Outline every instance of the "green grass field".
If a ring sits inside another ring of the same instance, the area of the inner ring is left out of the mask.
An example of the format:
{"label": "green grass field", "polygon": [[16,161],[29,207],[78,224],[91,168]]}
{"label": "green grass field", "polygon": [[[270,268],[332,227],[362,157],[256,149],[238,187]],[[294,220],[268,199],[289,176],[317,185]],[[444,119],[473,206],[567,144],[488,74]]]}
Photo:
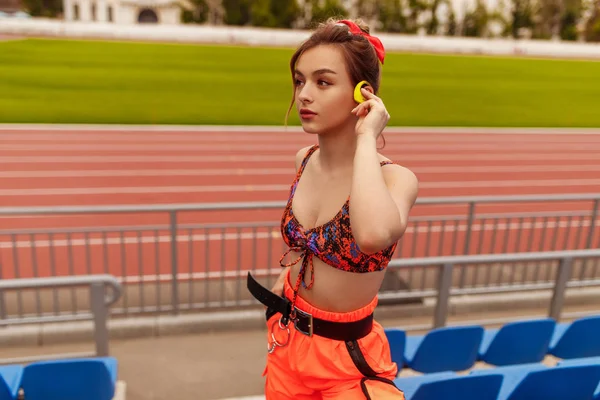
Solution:
{"label": "green grass field", "polygon": [[[21,41],[0,42],[0,122],[17,123],[82,123],[282,125],[292,91],[288,62],[293,49],[127,43],[115,42],[29,39]],[[447,56],[389,53],[384,68],[381,94],[392,117],[389,126],[519,126],[600,127],[600,63],[596,62],[510,58]],[[290,120],[291,125],[299,124],[295,114]]]}

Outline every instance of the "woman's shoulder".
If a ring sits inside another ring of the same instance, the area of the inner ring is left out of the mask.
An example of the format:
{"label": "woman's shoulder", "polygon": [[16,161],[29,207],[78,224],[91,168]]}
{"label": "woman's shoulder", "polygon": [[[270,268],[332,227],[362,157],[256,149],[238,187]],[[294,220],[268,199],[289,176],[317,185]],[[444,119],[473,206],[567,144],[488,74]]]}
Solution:
{"label": "woman's shoulder", "polygon": [[295,165],[297,171],[301,166],[302,162],[308,153],[315,145],[311,145],[302,148],[298,150],[295,156]]}
{"label": "woman's shoulder", "polygon": [[384,178],[388,184],[392,181],[400,179],[406,182],[407,181],[414,185],[418,185],[418,179],[416,175],[412,170],[407,167],[400,164],[380,154],[378,154],[380,162],[384,168],[383,170]]}

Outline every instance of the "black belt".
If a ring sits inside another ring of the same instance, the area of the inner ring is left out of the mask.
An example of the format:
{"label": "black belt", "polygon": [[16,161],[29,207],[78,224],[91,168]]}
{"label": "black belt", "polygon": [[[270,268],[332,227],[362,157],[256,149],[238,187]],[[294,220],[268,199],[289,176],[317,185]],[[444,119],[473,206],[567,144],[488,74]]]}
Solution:
{"label": "black belt", "polygon": [[[293,320],[296,330],[308,336],[316,335],[328,338],[333,340],[348,341],[357,340],[367,335],[371,332],[373,324],[373,313],[365,318],[357,321],[349,322],[334,322],[316,318],[309,314],[295,307],[296,315],[295,320]],[[258,283],[250,273],[248,273],[247,282],[247,287],[251,294],[259,301],[267,307],[266,316],[267,320],[278,312],[282,314],[282,322],[285,326],[289,320],[292,309],[290,300],[284,297],[278,296]]]}

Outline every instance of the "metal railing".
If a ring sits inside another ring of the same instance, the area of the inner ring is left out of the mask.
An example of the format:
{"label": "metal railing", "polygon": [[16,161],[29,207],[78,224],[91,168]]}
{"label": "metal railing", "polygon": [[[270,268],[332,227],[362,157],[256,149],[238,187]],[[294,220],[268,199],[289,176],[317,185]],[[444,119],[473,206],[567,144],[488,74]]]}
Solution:
{"label": "metal railing", "polygon": [[[430,283],[414,290],[395,291],[391,290],[379,294],[379,298],[384,301],[417,298],[436,297],[436,303],[432,325],[414,326],[408,330],[423,329],[444,326],[447,320],[449,300],[452,296],[484,294],[488,295],[512,292],[552,291],[552,296],[548,308],[548,316],[558,321],[563,317],[579,316],[583,313],[562,313],[568,288],[600,287],[600,280],[595,273],[582,277],[581,273],[591,261],[595,261],[594,270],[600,265],[600,249],[591,249],[587,250],[576,250],[503,254],[435,257],[391,261],[388,271],[405,272],[417,268],[434,273]],[[514,266],[520,264],[521,273],[525,276],[530,270],[539,268],[542,263],[550,272],[544,281],[523,280],[519,282],[509,282],[501,284],[488,284],[476,281],[467,285],[461,277],[470,266],[474,272],[480,271],[489,276],[494,268],[509,268],[514,274]],[[515,318],[491,320],[471,320],[467,323],[479,324],[507,322]],[[590,314],[600,314],[599,310]]]}
{"label": "metal railing", "polygon": [[[68,353],[20,358],[8,358],[0,359],[0,364],[7,364],[26,363],[34,361],[70,357],[109,356],[109,336],[107,322],[109,315],[109,308],[118,301],[122,291],[121,284],[111,275],[91,275],[90,276],[56,277],[0,280],[0,290],[7,295],[14,291],[17,296],[21,296],[25,290],[34,289],[37,298],[38,314],[0,319],[0,328],[10,326],[29,324],[73,321],[92,320],[94,324],[94,332],[95,352]],[[75,313],[58,313],[54,315],[45,315],[41,311],[40,289],[51,290],[55,296],[57,288],[68,288],[85,287],[89,293],[89,305],[88,310]],[[107,287],[111,289],[110,294],[106,294]]]}
{"label": "metal railing", "polygon": [[[596,278],[579,279],[576,272],[592,260],[596,260],[596,268],[600,259],[600,249],[525,253],[449,256],[394,260],[389,264],[387,273],[402,273],[416,269],[432,273],[430,284],[417,289],[385,290],[379,294],[379,301],[421,299],[427,298],[436,299],[431,324],[402,326],[405,331],[423,330],[444,326],[448,320],[450,299],[454,296],[516,292],[546,291],[551,293],[547,315],[559,322],[563,318],[600,314],[600,311],[562,313],[568,290],[589,287],[600,287],[600,279]],[[0,326],[34,323],[75,321],[85,319],[94,319],[95,325],[96,356],[108,355],[108,332],[106,324],[109,308],[117,302],[121,293],[121,287],[113,276],[96,276],[80,277],[24,279],[0,281],[0,290],[16,290],[38,288],[52,288],[78,286],[90,286],[90,306],[91,312],[67,313],[57,316],[33,316],[0,320]],[[524,282],[488,285],[477,283],[469,285],[462,284],[460,277],[467,268],[475,266],[487,273],[496,267],[513,266],[517,263],[521,264],[523,270],[538,268],[541,262],[553,271],[545,282]],[[42,356],[33,358],[11,359],[0,359],[0,364],[8,363],[29,362],[35,360],[90,355],[90,353],[69,353],[69,354]],[[503,323],[514,321],[514,315],[501,318],[470,320],[452,325]],[[244,305],[262,307],[255,299],[244,301]],[[113,289],[112,296],[105,297],[105,286],[109,286]]]}
{"label": "metal railing", "polygon": [[[0,216],[86,215],[98,218],[144,214],[148,224],[128,226],[95,226],[91,228],[11,229],[0,230],[0,279],[34,277],[112,274],[124,284],[123,297],[112,311],[115,315],[177,313],[189,310],[219,309],[252,305],[246,292],[244,279],[248,271],[265,279],[268,286],[280,271],[279,258],[287,249],[280,237],[279,218],[285,202],[257,202],[252,203],[228,203],[136,206],[0,208]],[[599,194],[576,195],[488,196],[418,198],[406,233],[399,243],[394,260],[462,255],[519,253],[600,248]],[[504,265],[490,272],[474,267],[459,273],[458,286],[473,285],[483,279],[487,286],[506,284],[518,286],[523,279],[544,285],[554,272],[550,266],[540,263],[525,276],[519,266]],[[412,267],[383,285],[390,290],[416,293],[418,289],[430,285],[429,271],[422,267]],[[8,302],[0,290],[0,319],[28,312],[37,313],[35,297],[20,297]],[[76,312],[81,298],[72,288],[48,300],[54,311]],[[576,271],[580,279],[600,278],[599,262],[590,261]],[[248,220],[248,211],[255,212],[257,222],[201,223],[209,213],[218,212],[222,220]]]}

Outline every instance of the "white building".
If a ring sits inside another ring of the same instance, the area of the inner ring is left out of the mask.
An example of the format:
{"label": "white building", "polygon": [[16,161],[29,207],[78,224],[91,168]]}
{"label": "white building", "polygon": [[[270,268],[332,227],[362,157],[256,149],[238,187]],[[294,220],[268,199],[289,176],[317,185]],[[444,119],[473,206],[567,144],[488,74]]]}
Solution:
{"label": "white building", "polygon": [[[109,22],[119,24],[155,23],[162,24],[181,24],[181,3],[187,3],[187,0],[63,0],[64,12],[64,17],[66,21],[103,22]],[[458,21],[462,20],[466,12],[474,10],[477,0],[450,0],[451,6]],[[488,11],[497,11],[508,17],[510,0],[483,0]],[[445,2],[441,2],[436,13],[439,21],[443,24],[447,18],[448,10]],[[342,0],[345,7],[350,10],[351,17],[355,15],[357,0]],[[214,0],[207,2],[214,12],[221,8],[221,0]],[[421,15],[422,23],[430,17],[425,11]],[[298,0],[299,5],[303,7],[307,0]],[[404,0],[406,13],[408,11],[407,0]],[[216,19],[222,19],[222,12],[216,12],[220,15]],[[219,26],[220,21],[211,21]]]}
{"label": "white building", "polygon": [[[91,22],[95,21],[122,24],[151,23],[166,24],[181,24],[181,9],[179,0],[63,0],[64,12],[64,18],[68,21],[78,21]],[[461,20],[467,11],[474,8],[477,0],[450,0],[457,19]],[[503,0],[483,0],[489,10],[497,10],[502,4]],[[438,17],[441,22],[445,20],[447,8],[443,3],[438,10]],[[357,0],[342,0],[345,7],[351,10],[356,6]],[[298,0],[298,3],[302,6],[306,0]],[[218,4],[219,0],[210,2],[214,6]]]}
{"label": "white building", "polygon": [[181,7],[178,0],[63,0],[64,12],[64,19],[67,21],[79,21],[90,22],[94,21],[121,24],[152,23],[163,24],[180,24]]}

